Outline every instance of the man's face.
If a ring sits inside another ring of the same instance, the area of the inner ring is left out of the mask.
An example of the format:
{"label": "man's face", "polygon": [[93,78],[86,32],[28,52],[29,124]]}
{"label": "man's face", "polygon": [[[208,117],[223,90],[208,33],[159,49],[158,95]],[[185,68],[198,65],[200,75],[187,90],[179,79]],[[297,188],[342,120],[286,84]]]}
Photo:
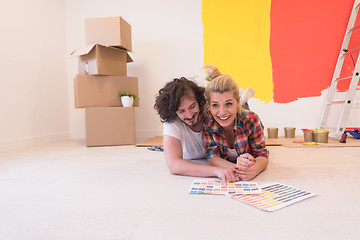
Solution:
{"label": "man's face", "polygon": [[193,93],[191,93],[191,94],[183,96],[180,101],[180,105],[176,113],[180,120],[181,120],[186,124],[191,127],[195,127],[198,122],[200,114],[199,104],[198,103]]}

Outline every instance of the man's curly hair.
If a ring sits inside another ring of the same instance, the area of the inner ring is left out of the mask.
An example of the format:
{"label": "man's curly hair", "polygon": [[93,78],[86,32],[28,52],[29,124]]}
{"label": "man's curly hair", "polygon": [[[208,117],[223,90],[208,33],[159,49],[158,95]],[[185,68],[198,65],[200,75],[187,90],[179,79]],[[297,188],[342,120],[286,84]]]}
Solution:
{"label": "man's curly hair", "polygon": [[177,116],[176,112],[180,106],[181,102],[181,98],[185,95],[189,96],[189,94],[193,93],[199,105],[201,115],[203,112],[206,101],[204,94],[205,88],[199,86],[194,82],[182,76],[180,79],[177,78],[172,81],[168,82],[164,87],[160,89],[158,94],[156,96],[154,107],[161,119],[161,122],[172,122],[176,120]]}

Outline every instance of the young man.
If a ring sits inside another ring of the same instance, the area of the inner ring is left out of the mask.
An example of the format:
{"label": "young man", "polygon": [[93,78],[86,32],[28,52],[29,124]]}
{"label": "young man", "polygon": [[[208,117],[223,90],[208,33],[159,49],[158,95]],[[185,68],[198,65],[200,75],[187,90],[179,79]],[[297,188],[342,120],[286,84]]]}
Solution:
{"label": "young man", "polygon": [[164,125],[163,134],[163,144],[166,161],[171,174],[204,177],[218,177],[224,181],[234,176],[234,169],[206,165],[197,163],[189,160],[200,159],[206,159],[204,148],[205,144],[202,131],[204,118],[203,115],[204,106],[206,102],[204,95],[204,88],[199,86],[193,82],[183,77],[169,82],[161,89],[156,97],[154,108],[156,109]]}

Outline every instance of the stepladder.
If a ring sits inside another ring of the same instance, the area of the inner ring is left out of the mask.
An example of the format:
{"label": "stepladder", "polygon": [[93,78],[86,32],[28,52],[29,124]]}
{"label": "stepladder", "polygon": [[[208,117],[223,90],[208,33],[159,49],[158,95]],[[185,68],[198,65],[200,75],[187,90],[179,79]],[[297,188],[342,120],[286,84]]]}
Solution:
{"label": "stepladder", "polygon": [[[341,48],[335,69],[331,83],[326,95],[326,99],[324,105],[319,125],[319,129],[327,129],[331,132],[332,136],[339,139],[344,131],[346,127],[349,115],[351,111],[358,87],[360,74],[360,21],[358,16],[360,5],[360,0],[355,0],[351,13]],[[338,100],[337,96],[339,92],[338,88],[340,84],[347,84],[346,90],[343,90],[342,95],[346,94],[345,100]],[[350,61],[352,66],[343,64]],[[333,110],[337,107],[337,111]],[[332,119],[333,124],[330,123]],[[334,125],[334,119],[336,120]]]}

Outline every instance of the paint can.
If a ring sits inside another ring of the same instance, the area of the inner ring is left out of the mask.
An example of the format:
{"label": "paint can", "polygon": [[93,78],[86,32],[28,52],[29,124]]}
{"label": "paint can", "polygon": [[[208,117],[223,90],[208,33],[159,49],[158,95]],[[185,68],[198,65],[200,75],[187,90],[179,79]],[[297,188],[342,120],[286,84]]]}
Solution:
{"label": "paint can", "polygon": [[278,128],[267,128],[268,134],[268,138],[278,138]]}
{"label": "paint can", "polygon": [[316,130],[312,131],[314,132],[314,139],[316,143],[328,143],[328,137],[329,131],[327,130]]}
{"label": "paint can", "polygon": [[314,139],[314,131],[310,129],[302,129],[304,136],[304,141],[308,142],[312,142],[316,141]]}
{"label": "paint can", "polygon": [[295,132],[296,128],[294,127],[286,127],[284,128],[285,134],[285,138],[295,138]]}

